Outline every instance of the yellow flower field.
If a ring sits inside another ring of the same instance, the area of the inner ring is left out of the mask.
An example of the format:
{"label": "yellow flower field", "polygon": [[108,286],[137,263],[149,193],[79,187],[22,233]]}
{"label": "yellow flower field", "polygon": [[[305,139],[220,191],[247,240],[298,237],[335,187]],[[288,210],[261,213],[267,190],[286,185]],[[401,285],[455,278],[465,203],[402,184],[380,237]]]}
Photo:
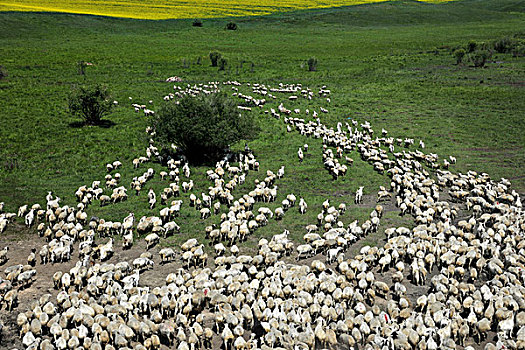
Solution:
{"label": "yellow flower field", "polygon": [[[336,0],[332,1],[298,0],[216,0],[209,1],[197,0],[182,1],[178,0],[124,0],[116,1],[92,0],[0,0],[0,11],[32,11],[61,12],[144,19],[196,18],[224,17],[233,16],[260,15],[293,10],[344,6],[386,1],[384,0]],[[433,3],[446,2],[451,0],[420,0]]]}

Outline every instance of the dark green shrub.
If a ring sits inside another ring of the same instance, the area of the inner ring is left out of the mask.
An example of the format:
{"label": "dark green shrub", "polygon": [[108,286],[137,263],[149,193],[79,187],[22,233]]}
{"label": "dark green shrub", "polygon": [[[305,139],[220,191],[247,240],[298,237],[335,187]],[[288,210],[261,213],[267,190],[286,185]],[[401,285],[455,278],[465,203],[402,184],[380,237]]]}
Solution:
{"label": "dark green shrub", "polygon": [[307,62],[308,66],[308,70],[311,71],[316,71],[317,69],[318,60],[314,57],[310,57]]}
{"label": "dark green shrub", "polygon": [[0,65],[0,80],[6,78],[8,75],[7,71],[4,66]]}
{"label": "dark green shrub", "polygon": [[222,57],[219,60],[218,64],[219,68],[220,71],[224,71],[225,69],[228,64],[228,62],[226,58]]}
{"label": "dark green shrub", "polygon": [[86,69],[86,67],[94,65],[92,63],[83,61],[79,61],[77,64],[78,68],[78,74],[81,75],[85,75]]}
{"label": "dark green shrub", "polygon": [[525,55],[525,45],[517,45],[512,49],[512,53],[514,57],[524,57]]}
{"label": "dark green shrub", "polygon": [[472,63],[475,67],[484,67],[484,66],[486,62],[491,56],[490,52],[486,50],[477,50],[475,51],[469,55],[469,58]]}
{"label": "dark green shrub", "polygon": [[226,25],[226,29],[229,30],[237,30],[237,28],[238,28],[236,23],[232,22],[228,22]]}
{"label": "dark green shrub", "polygon": [[512,39],[508,37],[504,37],[494,42],[493,45],[494,50],[499,53],[507,53],[511,52],[514,47],[516,46],[516,42]]}
{"label": "dark green shrub", "polygon": [[463,59],[466,53],[464,49],[458,49],[454,51],[454,55],[456,59],[456,62],[458,65],[462,63],[463,61]]}
{"label": "dark green shrub", "polygon": [[192,24],[192,26],[197,27],[202,27],[203,25],[202,21],[199,19],[195,19]]}
{"label": "dark green shrub", "polygon": [[471,53],[475,51],[477,49],[478,45],[475,41],[472,40],[468,42],[467,47],[467,53]]}
{"label": "dark green shrub", "polygon": [[72,91],[69,97],[68,104],[69,110],[71,114],[81,117],[86,125],[96,125],[100,124],[103,117],[107,116],[113,107],[113,104],[110,100],[110,94],[106,87],[99,85],[87,87],[80,87]]}
{"label": "dark green shrub", "polygon": [[240,113],[236,101],[231,99],[225,93],[216,93],[209,95],[200,95],[196,97],[187,96],[180,99],[178,104],[174,101],[167,102],[153,118],[152,124],[156,132],[157,139],[165,153],[171,150],[171,143],[175,144],[188,160],[193,163],[214,162],[224,156],[228,151],[230,145],[241,140],[247,140],[255,138],[258,130],[252,115]]}
{"label": "dark green shrub", "polygon": [[213,67],[216,67],[218,64],[219,59],[222,57],[221,53],[217,51],[214,51],[210,52],[209,56]]}

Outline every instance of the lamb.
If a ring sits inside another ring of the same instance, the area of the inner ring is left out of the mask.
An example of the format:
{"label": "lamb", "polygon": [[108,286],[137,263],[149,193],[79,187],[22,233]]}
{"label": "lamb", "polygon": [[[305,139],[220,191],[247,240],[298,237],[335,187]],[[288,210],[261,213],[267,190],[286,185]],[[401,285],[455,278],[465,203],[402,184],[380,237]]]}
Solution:
{"label": "lamb", "polygon": [[300,162],[303,162],[304,156],[304,155],[301,148],[299,148],[297,154]]}
{"label": "lamb", "polygon": [[25,224],[29,229],[33,224],[35,218],[34,211],[34,210],[30,210],[28,214],[25,215]]}
{"label": "lamb", "polygon": [[1,265],[5,264],[8,260],[7,253],[9,249],[8,245],[1,250],[0,251],[0,265]]}
{"label": "lamb", "polygon": [[148,202],[151,210],[152,209],[153,209],[156,203],[156,196],[154,190],[150,188],[149,192],[148,193]]}
{"label": "lamb", "polygon": [[133,233],[131,232],[128,233],[123,235],[123,249],[130,249],[133,245],[134,240],[133,237]]}
{"label": "lamb", "polygon": [[362,202],[363,193],[363,189],[364,187],[360,186],[355,195],[355,203],[357,204],[361,204]]}
{"label": "lamb", "polygon": [[299,201],[299,211],[301,214],[305,214],[308,206],[307,205],[306,201],[301,197]]}

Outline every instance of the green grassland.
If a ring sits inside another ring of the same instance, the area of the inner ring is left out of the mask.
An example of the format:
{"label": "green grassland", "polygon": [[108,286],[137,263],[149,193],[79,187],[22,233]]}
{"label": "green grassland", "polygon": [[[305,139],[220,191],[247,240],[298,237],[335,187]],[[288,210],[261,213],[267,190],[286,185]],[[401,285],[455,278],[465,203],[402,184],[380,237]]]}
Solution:
{"label": "green grassland", "polygon": [[[148,141],[144,132],[149,121],[141,114],[136,114],[130,104],[153,102],[151,109],[157,110],[174,85],[164,81],[168,76],[178,75],[187,83],[234,80],[275,85],[279,83],[301,83],[314,89],[326,84],[332,91],[332,103],[319,99],[312,101],[313,107],[325,106],[331,113],[321,116],[323,122],[331,126],[350,117],[362,121],[369,120],[378,134],[383,127],[394,137],[410,137],[426,141],[426,151],[459,158],[454,171],[478,170],[487,172],[494,178],[507,177],[519,192],[525,193],[525,58],[496,53],[484,68],[456,64],[451,51],[471,40],[488,43],[505,36],[524,38],[525,18],[523,0],[466,0],[437,5],[408,1],[399,1],[330,9],[299,11],[260,17],[237,17],[238,31],[223,30],[228,19],[205,20],[202,28],[191,27],[191,20],[148,21],[65,14],[0,12],[0,63],[8,75],[0,81],[0,201],[5,201],[7,210],[14,211],[20,204],[42,202],[50,189],[70,204],[74,204],[74,191],[81,185],[104,179],[106,163],[119,159],[124,165],[121,174],[125,186],[145,169],[132,170],[131,159],[144,154]],[[290,211],[282,221],[259,230],[257,234],[268,235],[288,226],[296,239],[303,233],[302,226],[313,223],[323,200],[331,197],[333,204],[350,203],[357,188],[364,185],[366,193],[376,193],[379,185],[388,185],[388,178],[373,172],[372,167],[353,154],[356,163],[345,177],[334,181],[322,167],[320,140],[305,139],[297,133],[287,134],[283,123],[256,111],[252,112],[263,130],[257,140],[250,143],[264,171],[286,165],[286,176],[278,181],[280,201],[290,192],[306,197],[310,210],[306,216]],[[101,83],[108,85],[119,105],[109,118],[115,125],[108,127],[72,127],[74,120],[66,110],[68,94],[76,84]],[[138,218],[149,213],[145,193],[137,197],[131,194],[129,201],[102,208],[91,206],[89,213],[120,220],[132,210]],[[195,210],[185,207],[178,222],[186,234],[170,239],[167,244],[204,233]],[[229,69],[222,73],[209,65],[208,53],[216,48],[229,60]],[[206,167],[193,168],[196,194],[205,191],[210,184],[205,178]],[[306,141],[312,149],[302,165],[297,162],[296,151]],[[345,216],[345,220],[367,217],[368,210],[353,207]],[[251,172],[245,185],[235,193],[243,193],[253,187],[253,180],[265,175]],[[308,72],[304,62],[313,55],[319,59],[318,71]],[[78,74],[77,63],[82,60],[93,63],[83,76]],[[287,108],[308,108],[306,100],[284,103]],[[156,178],[149,184],[158,191],[168,183]],[[151,164],[157,171],[161,164]],[[206,223],[219,219],[213,216]]]}

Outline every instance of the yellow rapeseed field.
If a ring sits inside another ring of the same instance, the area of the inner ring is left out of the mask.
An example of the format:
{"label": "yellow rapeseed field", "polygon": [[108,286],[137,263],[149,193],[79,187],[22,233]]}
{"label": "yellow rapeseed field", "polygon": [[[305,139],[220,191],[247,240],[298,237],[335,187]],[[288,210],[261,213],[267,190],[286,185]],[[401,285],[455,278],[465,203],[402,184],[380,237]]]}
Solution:
{"label": "yellow rapeseed field", "polygon": [[[340,0],[326,1],[304,0],[190,0],[183,1],[179,0],[122,0],[118,1],[94,0],[0,0],[0,11],[31,11],[60,12],[143,19],[199,18],[221,17],[255,15],[261,15],[292,10],[333,7],[386,1],[384,0]],[[421,1],[437,3],[450,0],[421,0]]]}

